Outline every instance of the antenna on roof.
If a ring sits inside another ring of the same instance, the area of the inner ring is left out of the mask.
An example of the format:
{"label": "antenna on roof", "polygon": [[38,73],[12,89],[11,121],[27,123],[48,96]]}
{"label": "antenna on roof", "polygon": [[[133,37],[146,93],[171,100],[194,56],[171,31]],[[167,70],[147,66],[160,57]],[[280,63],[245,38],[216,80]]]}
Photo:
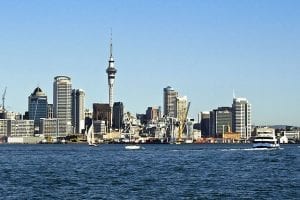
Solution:
{"label": "antenna on roof", "polygon": [[233,88],[233,99],[235,99],[236,98],[235,91]]}

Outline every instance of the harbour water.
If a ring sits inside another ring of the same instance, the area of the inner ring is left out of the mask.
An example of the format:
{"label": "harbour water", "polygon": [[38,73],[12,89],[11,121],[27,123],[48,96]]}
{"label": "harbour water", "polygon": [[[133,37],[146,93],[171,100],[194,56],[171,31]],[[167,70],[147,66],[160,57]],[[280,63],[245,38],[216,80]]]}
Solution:
{"label": "harbour water", "polygon": [[86,145],[10,145],[2,144],[0,148],[0,189],[1,199],[300,199],[300,150],[299,145],[285,145],[276,150],[252,149],[250,144],[160,145],[144,145],[142,150],[125,150],[124,145],[101,145],[97,147],[90,147]]}

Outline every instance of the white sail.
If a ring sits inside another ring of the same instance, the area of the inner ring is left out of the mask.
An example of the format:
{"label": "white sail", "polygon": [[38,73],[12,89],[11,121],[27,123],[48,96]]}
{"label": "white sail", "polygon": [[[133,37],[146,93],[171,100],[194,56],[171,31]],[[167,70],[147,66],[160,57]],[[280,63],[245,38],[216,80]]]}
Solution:
{"label": "white sail", "polygon": [[94,131],[94,129],[93,122],[90,128],[91,136],[91,143],[94,144],[95,144]]}
{"label": "white sail", "polygon": [[92,124],[88,130],[87,135],[86,133],[87,137],[87,141],[89,145],[91,145],[96,146],[94,136],[94,129],[93,122]]}

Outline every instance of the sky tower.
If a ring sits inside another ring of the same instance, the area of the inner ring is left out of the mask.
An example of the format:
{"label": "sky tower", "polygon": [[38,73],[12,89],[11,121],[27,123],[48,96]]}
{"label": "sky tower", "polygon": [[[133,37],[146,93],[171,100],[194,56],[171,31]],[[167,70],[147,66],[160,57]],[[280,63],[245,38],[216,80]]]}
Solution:
{"label": "sky tower", "polygon": [[110,121],[109,128],[111,131],[112,125],[112,120],[113,106],[114,102],[113,97],[113,89],[115,77],[115,75],[117,72],[117,71],[114,66],[114,61],[112,53],[112,38],[111,36],[110,49],[110,57],[108,63],[108,69],[107,67],[106,72],[108,76],[109,94],[109,105],[111,110],[110,115]]}

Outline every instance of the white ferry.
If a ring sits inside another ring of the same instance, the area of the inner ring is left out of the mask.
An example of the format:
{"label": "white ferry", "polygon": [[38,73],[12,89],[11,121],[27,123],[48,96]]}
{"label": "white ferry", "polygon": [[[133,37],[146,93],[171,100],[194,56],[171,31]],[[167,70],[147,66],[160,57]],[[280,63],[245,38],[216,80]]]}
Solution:
{"label": "white ferry", "polygon": [[260,134],[254,138],[253,143],[253,148],[279,148],[280,146],[277,139],[276,140],[275,134],[266,133],[264,134]]}

